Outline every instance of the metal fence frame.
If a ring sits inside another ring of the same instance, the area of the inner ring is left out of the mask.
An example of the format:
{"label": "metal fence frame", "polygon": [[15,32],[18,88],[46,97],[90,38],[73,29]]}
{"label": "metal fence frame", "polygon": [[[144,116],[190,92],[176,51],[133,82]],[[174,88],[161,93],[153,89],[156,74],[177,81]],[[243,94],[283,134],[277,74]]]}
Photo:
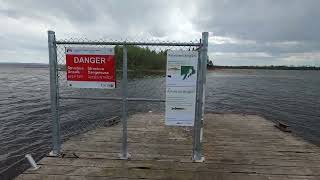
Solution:
{"label": "metal fence frame", "polygon": [[[131,45],[163,46],[191,46],[196,47],[199,53],[198,60],[198,66],[196,96],[196,102],[195,119],[193,129],[193,160],[196,162],[202,162],[204,158],[202,151],[202,145],[203,123],[205,91],[207,55],[208,45],[208,32],[202,32],[202,38],[199,43],[185,42],[175,43],[177,42],[149,42],[107,41],[100,42],[96,41],[85,41],[81,42],[77,41],[57,41],[55,35],[55,31],[48,31],[48,44],[49,54],[50,76],[50,91],[51,105],[52,127],[52,141],[53,145],[51,155],[55,156],[59,156],[61,152],[60,122],[59,111],[59,99],[79,99],[102,100],[113,100],[122,102],[122,115],[121,119],[122,123],[122,146],[120,155],[120,159],[128,159],[130,156],[128,152],[127,133],[128,103],[128,101],[164,102],[166,101],[162,99],[132,98],[128,98],[127,59],[127,50],[126,46]],[[57,53],[57,44],[72,45],[119,45],[123,46],[123,65],[121,89],[122,97],[92,97],[70,96],[60,96],[59,93],[58,70]]]}

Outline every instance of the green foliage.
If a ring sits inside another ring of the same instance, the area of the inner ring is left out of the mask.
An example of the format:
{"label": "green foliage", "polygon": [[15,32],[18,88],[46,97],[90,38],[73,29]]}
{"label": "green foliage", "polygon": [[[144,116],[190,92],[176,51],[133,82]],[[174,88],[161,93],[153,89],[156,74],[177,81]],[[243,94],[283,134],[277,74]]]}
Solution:
{"label": "green foliage", "polygon": [[[152,70],[160,70],[160,69],[164,70],[166,66],[166,51],[161,51],[157,52],[148,48],[143,48],[136,46],[127,46],[128,54],[127,53],[128,61],[128,69],[131,70],[143,69]],[[117,69],[122,69],[123,53],[123,47],[121,46],[116,46],[115,49],[116,63]]]}

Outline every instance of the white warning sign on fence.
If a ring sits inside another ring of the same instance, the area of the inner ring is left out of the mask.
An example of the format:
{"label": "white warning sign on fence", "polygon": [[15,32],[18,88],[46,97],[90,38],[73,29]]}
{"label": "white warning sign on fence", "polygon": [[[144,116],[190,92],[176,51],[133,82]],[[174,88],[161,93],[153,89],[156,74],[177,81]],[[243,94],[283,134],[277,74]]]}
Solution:
{"label": "white warning sign on fence", "polygon": [[166,99],[165,122],[166,125],[179,126],[193,126],[195,117],[196,93],[197,77],[197,73],[198,51],[167,51],[167,60],[166,83]]}

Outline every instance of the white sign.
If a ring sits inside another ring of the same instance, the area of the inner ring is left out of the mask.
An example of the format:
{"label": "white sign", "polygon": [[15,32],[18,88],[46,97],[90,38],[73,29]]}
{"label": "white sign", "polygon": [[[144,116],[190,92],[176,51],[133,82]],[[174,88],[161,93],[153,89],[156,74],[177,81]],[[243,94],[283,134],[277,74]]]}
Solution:
{"label": "white sign", "polygon": [[198,55],[198,51],[167,51],[167,60],[166,83],[166,108],[165,115],[166,113],[165,123],[166,125],[183,126],[193,126],[194,124],[195,113],[196,95],[197,69]]}

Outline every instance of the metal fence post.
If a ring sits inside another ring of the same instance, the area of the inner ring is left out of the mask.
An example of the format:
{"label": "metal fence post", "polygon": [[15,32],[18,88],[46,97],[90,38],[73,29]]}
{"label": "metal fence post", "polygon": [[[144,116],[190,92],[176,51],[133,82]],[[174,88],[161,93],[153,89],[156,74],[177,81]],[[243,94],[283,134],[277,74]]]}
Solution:
{"label": "metal fence post", "polygon": [[192,157],[195,162],[197,162],[201,161],[202,156],[201,152],[200,143],[200,121],[201,123],[199,116],[200,102],[200,84],[202,84],[202,77],[201,69],[202,71],[201,52],[201,47],[199,48],[198,65],[197,79],[196,90],[196,102],[195,113],[195,117],[193,129],[193,157]]}
{"label": "metal fence post", "polygon": [[202,77],[203,81],[202,88],[203,86],[202,95],[202,102],[201,121],[201,127],[200,140],[202,143],[203,129],[204,121],[205,103],[205,98],[206,82],[207,66],[208,56],[207,51],[208,53],[208,40],[209,34],[208,32],[204,32],[202,33],[202,37],[203,43],[201,51],[202,50],[201,60],[203,64],[202,65]]}
{"label": "metal fence post", "polygon": [[204,102],[204,93],[206,73],[207,56],[208,38],[208,32],[203,32],[202,35],[202,42],[199,51],[198,71],[197,78],[196,99],[196,103],[195,120],[194,124],[193,143],[193,160],[196,162],[202,162],[204,161],[204,157],[202,151],[202,142],[203,124]]}
{"label": "metal fence post", "polygon": [[127,109],[128,102],[127,104],[128,98],[128,89],[127,70],[127,49],[125,45],[123,45],[123,72],[121,84],[122,96],[122,146],[120,158],[123,159],[127,159],[129,158],[127,140],[127,124],[128,108]]}
{"label": "metal fence post", "polygon": [[54,156],[58,156],[60,153],[61,142],[60,141],[60,130],[59,109],[59,103],[58,94],[59,90],[58,87],[57,66],[57,54],[55,32],[53,31],[48,31],[48,43],[49,55],[50,75],[50,91],[51,103],[52,133],[52,140],[53,146],[52,151],[50,154]]}

